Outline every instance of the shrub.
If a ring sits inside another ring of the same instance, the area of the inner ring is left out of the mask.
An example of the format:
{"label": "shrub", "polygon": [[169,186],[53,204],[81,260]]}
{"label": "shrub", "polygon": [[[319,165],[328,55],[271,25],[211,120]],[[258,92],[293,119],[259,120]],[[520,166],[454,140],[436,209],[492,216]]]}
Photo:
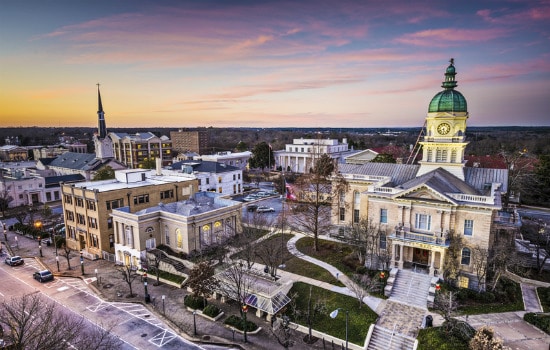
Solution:
{"label": "shrub", "polygon": [[[245,326],[244,320],[240,317],[236,315],[231,315],[225,320],[224,324],[226,324],[231,326],[241,331],[244,331],[244,324]],[[257,326],[256,324],[252,322],[247,320],[246,323],[246,329],[248,332],[257,330]]]}
{"label": "shrub", "polygon": [[548,334],[550,334],[550,316],[536,313],[526,313],[524,316],[524,320],[527,322],[532,324],[543,331]]}
{"label": "shrub", "polygon": [[365,267],[367,266],[358,266],[355,271],[356,271],[357,274],[364,274],[369,270]]}
{"label": "shrub", "polygon": [[203,313],[205,315],[214,318],[220,314],[221,313],[221,309],[215,305],[211,304],[209,304],[204,308]]}
{"label": "shrub", "polygon": [[201,296],[187,295],[184,299],[184,305],[192,309],[199,309],[201,310],[206,306],[207,302],[205,298]]}

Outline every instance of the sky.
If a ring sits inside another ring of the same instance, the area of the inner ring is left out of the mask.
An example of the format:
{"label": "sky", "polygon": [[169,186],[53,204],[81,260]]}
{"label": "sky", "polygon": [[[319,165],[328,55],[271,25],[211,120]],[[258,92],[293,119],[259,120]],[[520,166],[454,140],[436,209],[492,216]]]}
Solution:
{"label": "sky", "polygon": [[431,98],[439,92],[450,57],[455,59],[457,89],[467,98],[470,126],[550,126],[550,0],[500,0],[450,1],[444,0],[278,1],[96,0],[0,0],[0,127],[21,126],[97,126],[97,88],[99,83],[107,127],[318,127],[355,128],[386,127],[422,127]]}

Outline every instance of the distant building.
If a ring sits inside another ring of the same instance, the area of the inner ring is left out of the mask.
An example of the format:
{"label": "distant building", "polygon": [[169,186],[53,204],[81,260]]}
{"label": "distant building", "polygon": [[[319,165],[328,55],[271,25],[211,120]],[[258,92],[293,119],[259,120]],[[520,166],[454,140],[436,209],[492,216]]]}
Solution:
{"label": "distant building", "polygon": [[15,162],[24,161],[28,160],[28,152],[26,147],[19,146],[15,145],[5,145],[0,147],[0,160],[6,162]]}
{"label": "distant building", "polygon": [[226,152],[217,152],[216,154],[199,156],[193,158],[196,160],[202,159],[204,161],[209,161],[221,163],[238,168],[242,170],[246,169],[248,165],[248,162],[252,154],[250,151],[238,152],[224,151]]}
{"label": "distant building", "polygon": [[146,261],[145,257],[147,249],[153,249],[160,245],[168,246],[173,252],[186,254],[198,253],[213,246],[222,245],[229,239],[240,233],[241,223],[241,202],[221,198],[220,194],[205,192],[198,192],[186,199],[170,203],[160,202],[162,203],[131,212],[127,206],[114,209],[111,214],[114,228],[116,262],[138,268],[142,268],[141,262]]}
{"label": "distant building", "polygon": [[63,214],[65,219],[67,244],[71,249],[82,250],[88,258],[107,258],[115,252],[115,227],[111,214],[112,210],[125,206],[130,214],[139,211],[161,202],[166,204],[190,198],[197,190],[197,181],[192,175],[180,174],[164,174],[160,168],[156,170],[144,170],[132,169],[115,171],[116,179],[110,180],[66,184],[62,185],[62,196]]}
{"label": "distant building", "polygon": [[170,138],[172,142],[173,151],[177,153],[195,152],[201,155],[208,153],[210,145],[210,134],[208,130],[204,130],[184,131],[180,129],[179,131],[170,131]]}
{"label": "distant building", "polygon": [[37,169],[42,170],[48,170],[53,171],[55,175],[59,176],[63,175],[80,174],[85,180],[92,180],[96,173],[105,167],[109,167],[115,170],[121,170],[127,167],[123,164],[111,158],[98,159],[95,154],[85,153],[87,154],[68,152],[66,152],[55,158],[43,158],[39,159],[36,165]]}
{"label": "distant building", "polygon": [[166,136],[158,137],[150,132],[132,134],[124,133],[117,133],[111,132],[108,137],[112,140],[114,152],[114,158],[128,167],[132,169],[146,169],[154,167],[156,158],[161,158],[163,167],[171,164],[173,156],[172,151],[172,141]]}
{"label": "distant building", "polygon": [[292,144],[286,144],[284,150],[275,151],[274,154],[276,165],[282,167],[283,171],[289,171],[297,173],[307,173],[315,166],[315,162],[324,154],[328,155],[337,163],[344,163],[344,158],[356,152],[349,149],[347,139],[343,139],[341,143],[335,139],[302,139],[294,139]]}
{"label": "distant building", "polygon": [[242,194],[243,188],[242,170],[236,167],[216,162],[195,160],[174,163],[170,168],[174,171],[188,174],[192,174],[197,178],[198,182],[199,191],[214,192],[221,194],[229,195]]}

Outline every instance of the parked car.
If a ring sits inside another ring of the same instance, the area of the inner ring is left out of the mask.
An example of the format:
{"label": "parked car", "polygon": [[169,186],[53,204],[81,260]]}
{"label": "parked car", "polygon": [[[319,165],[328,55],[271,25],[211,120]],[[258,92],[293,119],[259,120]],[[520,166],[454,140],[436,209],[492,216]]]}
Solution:
{"label": "parked car", "polygon": [[53,280],[54,278],[53,273],[48,270],[41,270],[43,271],[38,271],[33,273],[33,278],[41,283]]}
{"label": "parked car", "polygon": [[257,199],[257,197],[250,195],[249,195],[245,197],[244,196],[243,200],[249,202],[247,201],[252,201]]}
{"label": "parked car", "polygon": [[249,212],[253,212],[257,210],[258,209],[258,205],[254,204],[251,204],[247,206],[247,211]]}
{"label": "parked car", "polygon": [[271,196],[269,193],[262,191],[255,193],[256,197],[263,198]]}
{"label": "parked car", "polygon": [[263,206],[259,206],[256,210],[258,213],[273,212],[275,211],[275,209],[271,207]]}
{"label": "parked car", "polygon": [[5,263],[11,266],[15,266],[22,265],[24,262],[23,258],[22,258],[19,256],[11,256],[13,257],[8,257],[5,259]]}

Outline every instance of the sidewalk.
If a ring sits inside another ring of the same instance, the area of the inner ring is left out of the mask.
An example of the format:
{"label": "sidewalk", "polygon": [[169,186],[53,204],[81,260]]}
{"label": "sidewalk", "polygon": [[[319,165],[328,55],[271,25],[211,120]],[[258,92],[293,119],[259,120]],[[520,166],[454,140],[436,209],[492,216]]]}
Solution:
{"label": "sidewalk", "polygon": [[[70,260],[71,269],[69,269],[65,258],[60,256],[59,260],[60,272],[58,272],[55,256],[55,247],[43,245],[42,249],[43,257],[39,257],[38,241],[25,237],[14,232],[8,231],[9,250],[11,255],[19,255],[26,259],[36,259],[43,266],[53,272],[56,277],[68,277],[79,278],[85,281],[90,289],[107,301],[114,302],[137,303],[143,304],[152,312],[165,321],[175,331],[181,336],[197,344],[207,344],[220,345],[230,349],[261,350],[280,350],[281,346],[270,332],[271,324],[264,319],[256,317],[255,312],[249,312],[247,318],[263,329],[257,334],[248,334],[248,342],[244,343],[242,334],[232,331],[223,325],[223,320],[230,315],[239,313],[235,303],[222,303],[217,300],[209,300],[209,303],[216,304],[224,313],[224,318],[215,322],[206,319],[198,315],[195,317],[198,336],[193,337],[193,314],[185,308],[183,301],[185,296],[189,293],[185,290],[165,284],[155,285],[156,280],[154,275],[148,274],[148,293],[154,302],[146,304],[145,299],[144,286],[139,277],[133,282],[132,290],[134,297],[128,298],[129,291],[127,283],[123,281],[114,263],[103,260],[84,260],[84,267],[85,275],[81,274],[80,255],[76,254]],[[315,350],[324,348],[320,340],[312,345],[302,343],[300,335],[294,348]],[[0,241],[4,241],[3,234],[0,234]],[[17,236],[18,248],[15,242],[15,236]],[[161,297],[165,296],[164,303]],[[318,283],[320,281],[310,280]]]}

